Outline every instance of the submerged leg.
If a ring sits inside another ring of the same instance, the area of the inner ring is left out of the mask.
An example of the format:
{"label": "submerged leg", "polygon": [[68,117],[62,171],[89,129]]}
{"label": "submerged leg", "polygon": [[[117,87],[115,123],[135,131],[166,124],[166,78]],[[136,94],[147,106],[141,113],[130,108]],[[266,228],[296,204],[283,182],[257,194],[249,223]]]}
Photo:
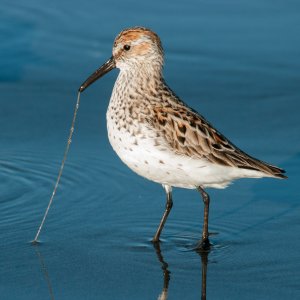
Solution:
{"label": "submerged leg", "polygon": [[202,239],[199,245],[199,248],[204,249],[208,249],[210,246],[209,240],[208,235],[209,237],[208,228],[209,209],[210,198],[209,196],[202,187],[199,186],[197,189],[201,194],[203,199],[204,207],[204,219],[203,224]]}
{"label": "submerged leg", "polygon": [[166,208],[161,220],[159,226],[155,235],[152,241],[155,242],[159,242],[159,238],[162,231],[165,223],[173,205],[172,196],[172,187],[167,185],[163,185],[167,195]]}

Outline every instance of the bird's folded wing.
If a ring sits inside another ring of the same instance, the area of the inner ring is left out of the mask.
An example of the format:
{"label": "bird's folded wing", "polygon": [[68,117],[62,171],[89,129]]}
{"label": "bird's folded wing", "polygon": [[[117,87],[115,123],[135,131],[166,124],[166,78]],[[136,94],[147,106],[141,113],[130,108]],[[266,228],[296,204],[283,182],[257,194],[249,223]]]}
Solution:
{"label": "bird's folded wing", "polygon": [[189,108],[181,105],[177,107],[168,107],[158,106],[153,109],[153,116],[149,116],[153,127],[157,129],[170,147],[177,155],[184,155],[198,159],[206,159],[210,162],[225,166],[242,168],[259,171],[275,176],[284,177],[281,173],[285,171],[263,162],[248,155],[238,148],[214,128],[201,115]]}

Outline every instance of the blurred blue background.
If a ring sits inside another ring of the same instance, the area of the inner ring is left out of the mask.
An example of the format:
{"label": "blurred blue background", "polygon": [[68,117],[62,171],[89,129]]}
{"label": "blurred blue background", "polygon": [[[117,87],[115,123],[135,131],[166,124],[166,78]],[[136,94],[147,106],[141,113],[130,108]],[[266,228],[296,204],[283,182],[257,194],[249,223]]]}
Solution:
{"label": "blurred blue background", "polygon": [[[113,71],[82,94],[80,109],[71,148],[59,189],[41,236],[42,244],[33,248],[28,241],[33,239],[49,199],[58,172],[71,122],[78,86],[110,56],[113,40],[122,29],[137,25],[152,28],[161,38],[166,56],[164,74],[169,85],[187,103],[202,114],[232,141],[249,154],[286,169],[289,179],[285,181],[267,179],[238,181],[226,190],[208,190],[211,196],[210,232],[214,247],[208,256],[207,275],[207,299],[300,299],[299,281],[300,213],[299,203],[300,123],[300,2],[288,0],[171,1],[89,1],[1,0],[0,23],[0,86],[1,90],[0,133],[0,293],[2,299],[157,299],[164,286],[163,266],[150,241],[156,229],[165,206],[165,194],[160,186],[137,176],[125,167],[110,147],[106,132],[105,113],[118,70]],[[203,205],[199,195],[192,191],[176,189],[174,193],[174,207],[162,235],[161,253],[171,273],[168,289],[168,299],[200,299],[203,261],[193,249],[201,234]]]}

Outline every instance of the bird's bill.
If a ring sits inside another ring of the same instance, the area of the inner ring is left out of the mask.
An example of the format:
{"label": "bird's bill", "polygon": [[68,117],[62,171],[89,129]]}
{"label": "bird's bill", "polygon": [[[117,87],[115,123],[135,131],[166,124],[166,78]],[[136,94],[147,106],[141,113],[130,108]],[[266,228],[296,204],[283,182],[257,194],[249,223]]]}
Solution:
{"label": "bird's bill", "polygon": [[79,90],[79,92],[83,92],[86,88],[100,78],[110,71],[116,67],[114,58],[112,57],[106,62],[90,76],[88,78],[80,87]]}

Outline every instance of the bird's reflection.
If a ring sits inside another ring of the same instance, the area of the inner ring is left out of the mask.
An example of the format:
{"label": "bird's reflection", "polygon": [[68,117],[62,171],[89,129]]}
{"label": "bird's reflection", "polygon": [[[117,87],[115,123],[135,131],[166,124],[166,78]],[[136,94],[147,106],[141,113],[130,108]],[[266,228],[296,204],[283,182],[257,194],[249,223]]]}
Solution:
{"label": "bird's reflection", "polygon": [[41,269],[42,272],[48,287],[50,298],[52,300],[54,300],[54,295],[52,286],[45,262],[41,253],[38,248],[38,246],[36,246],[35,249],[35,251],[37,255],[40,265]]}
{"label": "bird's reflection", "polygon": [[[168,300],[168,291],[170,279],[170,275],[171,273],[168,268],[169,268],[168,263],[165,261],[161,250],[160,243],[153,243],[154,248],[159,262],[160,263],[163,275],[163,286],[162,290],[157,299],[158,300]],[[197,251],[201,258],[202,277],[201,292],[201,299],[206,300],[206,291],[207,273],[208,257],[209,251]],[[38,258],[41,270],[48,287],[49,295],[51,300],[55,300],[51,282],[44,259],[41,252],[40,253],[39,247],[35,247],[35,251]]]}
{"label": "bird's reflection", "polygon": [[209,251],[198,251],[197,253],[199,254],[201,258],[202,272],[202,285],[201,298],[202,300],[206,300],[206,296],[207,278],[207,273],[208,257]]}
{"label": "bird's reflection", "polygon": [[[160,243],[153,243],[159,262],[160,262],[163,273],[163,288],[158,298],[158,300],[166,300],[168,297],[168,290],[170,278],[171,273],[168,268],[168,263],[165,261],[161,250]],[[197,251],[201,258],[202,272],[201,296],[201,300],[206,300],[206,289],[207,275],[207,271],[208,257],[209,251]]]}
{"label": "bird's reflection", "polygon": [[161,293],[158,298],[158,300],[166,300],[168,296],[168,289],[170,278],[170,272],[168,269],[168,265],[165,261],[163,257],[159,243],[153,243],[155,251],[156,251],[157,257],[160,263],[161,263],[161,267],[163,271],[163,277],[164,281],[163,282],[163,288]]}

